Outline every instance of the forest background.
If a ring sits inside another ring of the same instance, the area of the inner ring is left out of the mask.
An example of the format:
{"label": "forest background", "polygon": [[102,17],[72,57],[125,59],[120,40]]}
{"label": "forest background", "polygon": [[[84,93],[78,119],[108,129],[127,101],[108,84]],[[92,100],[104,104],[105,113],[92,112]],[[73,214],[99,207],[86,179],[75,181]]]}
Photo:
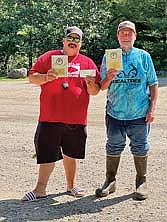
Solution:
{"label": "forest background", "polygon": [[5,76],[13,69],[23,67],[29,69],[38,56],[48,50],[62,48],[62,39],[64,35],[64,29],[68,26],[77,25],[84,31],[83,44],[81,52],[91,57],[100,68],[101,61],[106,49],[119,47],[116,37],[116,33],[119,22],[126,20],[132,21],[136,24],[137,34],[137,39],[135,46],[146,50],[151,54],[156,70],[158,74],[167,74],[167,0],[145,0],[141,1],[137,0],[79,0],[43,0],[0,0],[0,77]]}

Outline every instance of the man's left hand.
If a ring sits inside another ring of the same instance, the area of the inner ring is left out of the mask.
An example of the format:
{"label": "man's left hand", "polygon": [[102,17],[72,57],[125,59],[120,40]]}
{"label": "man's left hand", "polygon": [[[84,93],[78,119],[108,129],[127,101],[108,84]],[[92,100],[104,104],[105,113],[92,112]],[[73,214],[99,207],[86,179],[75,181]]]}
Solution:
{"label": "man's left hand", "polygon": [[90,76],[86,76],[85,80],[88,87],[94,86],[95,84],[95,77]]}

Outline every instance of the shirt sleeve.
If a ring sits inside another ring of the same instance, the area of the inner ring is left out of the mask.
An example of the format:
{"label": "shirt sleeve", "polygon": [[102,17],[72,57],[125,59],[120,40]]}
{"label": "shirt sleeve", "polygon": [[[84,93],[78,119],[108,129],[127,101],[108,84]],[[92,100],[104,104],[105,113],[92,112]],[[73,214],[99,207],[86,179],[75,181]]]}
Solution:
{"label": "shirt sleeve", "polygon": [[158,84],[158,80],[154,66],[152,59],[149,53],[148,53],[146,58],[147,62],[146,63],[147,73],[147,77],[148,85],[151,86],[157,84]]}
{"label": "shirt sleeve", "polygon": [[39,57],[35,63],[33,65],[29,72],[30,75],[36,72],[41,73],[39,74],[43,74],[47,73],[47,72],[51,67],[51,54],[49,50],[48,52],[47,52],[40,56]]}

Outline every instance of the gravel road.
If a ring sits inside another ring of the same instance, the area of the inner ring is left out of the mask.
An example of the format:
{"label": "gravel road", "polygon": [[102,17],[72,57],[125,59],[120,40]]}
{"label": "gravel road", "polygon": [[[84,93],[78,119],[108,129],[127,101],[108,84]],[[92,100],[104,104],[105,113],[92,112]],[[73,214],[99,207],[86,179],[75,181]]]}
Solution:
{"label": "gravel road", "polygon": [[0,145],[1,149],[0,162],[0,221],[9,222],[57,221],[64,222],[145,222],[167,222],[167,128],[167,78],[160,78],[159,97],[157,107],[157,115],[155,121],[152,125],[149,139],[151,146],[150,155],[148,161],[148,178],[149,198],[143,202],[133,200],[132,197],[135,187],[135,172],[132,155],[129,151],[128,142],[125,150],[122,155],[117,177],[117,191],[113,194],[101,199],[96,198],[94,194],[95,189],[101,185],[104,180],[105,174],[105,143],[106,139],[104,121],[104,112],[106,92],[100,92],[97,96],[91,97],[89,109],[88,134],[86,156],[85,160],[79,160],[78,185],[83,187],[87,190],[87,194],[84,198],[77,199],[66,194],[66,185],[63,166],[61,161],[57,163],[48,185],[47,190],[50,195],[47,199],[29,203],[23,203],[19,200],[25,192],[29,191],[35,186],[38,169],[36,162],[32,157],[34,151],[33,138],[37,122],[39,106],[39,87],[30,84],[26,81],[13,80],[11,81],[0,81]]}

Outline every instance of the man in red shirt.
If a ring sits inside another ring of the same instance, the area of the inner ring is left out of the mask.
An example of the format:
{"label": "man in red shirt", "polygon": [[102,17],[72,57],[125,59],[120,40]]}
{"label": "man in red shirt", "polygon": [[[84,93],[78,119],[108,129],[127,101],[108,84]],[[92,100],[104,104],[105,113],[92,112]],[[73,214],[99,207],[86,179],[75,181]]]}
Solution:
{"label": "man in red shirt", "polygon": [[[29,72],[29,79],[31,83],[40,85],[41,89],[40,100],[40,108],[39,121],[35,135],[34,141],[35,145],[37,160],[37,164],[39,164],[39,173],[37,183],[35,188],[33,191],[26,193],[22,200],[25,201],[30,201],[46,197],[46,187],[50,176],[54,168],[56,161],[63,159],[63,161],[67,183],[67,192],[73,196],[80,197],[84,195],[84,189],[78,187],[75,182],[77,169],[77,159],[84,159],[85,155],[85,146],[87,134],[86,130],[88,106],[89,102],[89,95],[95,95],[100,91],[98,83],[100,79],[98,70],[94,62],[86,56],[79,53],[82,43],[82,30],[75,26],[66,28],[65,35],[62,41],[63,45],[63,50],[52,50],[45,53],[39,57]],[[64,55],[68,56],[68,61],[67,76],[60,77],[59,71],[53,69],[52,62],[53,57],[57,55],[61,57]],[[95,73],[95,77],[89,76],[84,77],[80,75],[84,71],[88,72],[93,70]]]}

